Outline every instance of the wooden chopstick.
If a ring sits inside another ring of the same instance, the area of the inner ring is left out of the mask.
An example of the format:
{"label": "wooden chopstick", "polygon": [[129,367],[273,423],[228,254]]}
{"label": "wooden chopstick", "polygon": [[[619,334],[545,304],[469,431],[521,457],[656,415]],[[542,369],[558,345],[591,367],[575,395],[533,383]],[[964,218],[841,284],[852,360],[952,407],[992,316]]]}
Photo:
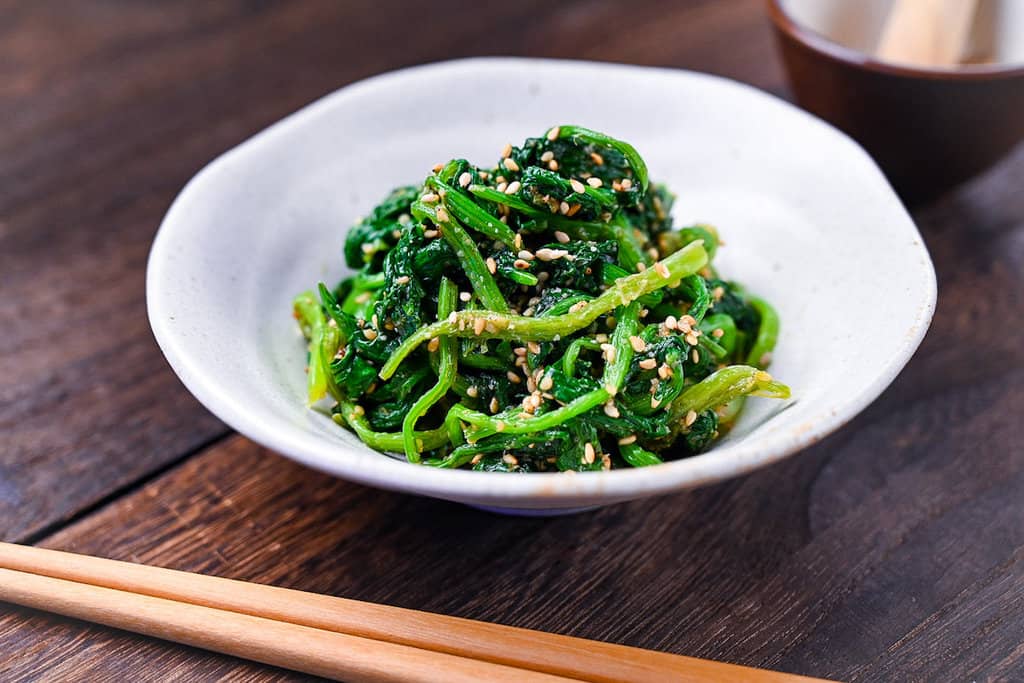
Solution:
{"label": "wooden chopstick", "polygon": [[[19,545],[0,543],[0,599],[309,673],[350,680],[385,681],[455,681],[463,671],[472,680],[504,680],[498,677],[514,671],[514,680],[527,681],[532,675],[606,683],[661,680],[688,681],[747,681],[774,683],[821,680],[629,647],[275,587]],[[116,609],[117,605],[140,601],[155,618],[144,624],[130,618],[140,612]],[[419,669],[406,663],[431,658],[440,678],[412,677]],[[193,631],[178,615],[200,615],[201,631]],[[255,631],[270,632],[269,623],[282,637],[256,639]],[[88,588],[114,592],[115,598],[98,599]],[[75,611],[77,598],[102,610]],[[225,622],[225,632],[211,633],[211,622]],[[474,666],[493,666],[495,672],[481,676]],[[316,637],[290,639],[283,634],[314,633]],[[58,583],[42,591],[41,576]],[[312,643],[332,642],[321,649]]]}
{"label": "wooden chopstick", "polygon": [[451,681],[474,683],[481,681],[566,683],[577,680],[370,639],[232,612],[13,570],[0,569],[0,599],[130,631],[319,676],[360,683],[445,683]]}

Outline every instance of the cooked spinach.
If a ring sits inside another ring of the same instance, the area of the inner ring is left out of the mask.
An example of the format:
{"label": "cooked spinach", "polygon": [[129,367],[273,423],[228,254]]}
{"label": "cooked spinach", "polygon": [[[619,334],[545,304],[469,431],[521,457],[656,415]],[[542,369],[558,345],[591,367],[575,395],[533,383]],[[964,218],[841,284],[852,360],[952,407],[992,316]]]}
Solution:
{"label": "cooked spinach", "polygon": [[704,224],[674,229],[670,212],[675,198],[664,185],[649,183],[645,162],[630,144],[578,126],[559,126],[516,147],[507,145],[495,167],[481,168],[460,158],[436,167],[421,185],[397,188],[347,233],[343,261],[356,272],[335,285],[297,296],[293,311],[308,342],[308,401],[332,396],[334,419],[377,450],[404,453],[408,461],[426,466],[508,472],[581,471],[647,466],[703,452],[729,427],[747,395],[787,398],[790,390],[765,372],[778,335],[779,317],[768,303],[718,276],[710,265],[719,244],[717,230]]}

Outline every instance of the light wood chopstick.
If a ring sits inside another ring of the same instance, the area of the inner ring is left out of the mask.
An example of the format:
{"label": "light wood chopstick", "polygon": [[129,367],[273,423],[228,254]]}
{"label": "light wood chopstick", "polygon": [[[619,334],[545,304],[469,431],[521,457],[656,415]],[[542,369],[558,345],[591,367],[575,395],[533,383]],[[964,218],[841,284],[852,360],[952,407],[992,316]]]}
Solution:
{"label": "light wood chopstick", "polygon": [[487,680],[532,681],[581,680],[605,683],[661,680],[686,681],[743,681],[775,683],[821,680],[600,642],[264,585],[0,542],[0,601],[15,603],[312,674],[355,681],[434,681]]}
{"label": "light wood chopstick", "polygon": [[13,570],[0,569],[0,599],[19,604],[138,633],[315,675],[357,683],[476,683],[480,681],[555,683],[569,683],[577,680],[370,639],[232,612]]}

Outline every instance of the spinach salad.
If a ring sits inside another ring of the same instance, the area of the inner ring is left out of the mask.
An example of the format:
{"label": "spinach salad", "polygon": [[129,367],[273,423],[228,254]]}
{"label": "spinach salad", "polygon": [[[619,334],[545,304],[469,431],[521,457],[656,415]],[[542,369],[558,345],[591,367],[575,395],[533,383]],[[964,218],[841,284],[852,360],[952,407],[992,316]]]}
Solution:
{"label": "spinach salad", "polygon": [[294,314],[309,344],[308,401],[333,398],[332,418],[377,451],[404,454],[409,462],[435,467],[510,472],[583,471],[651,465],[704,452],[735,420],[747,395],[788,398],[790,390],[765,371],[777,338],[780,320],[770,304],[718,275],[711,263],[721,242],[714,227],[699,224],[674,230],[670,214],[675,196],[663,185],[649,183],[647,165],[630,144],[582,127],[562,125],[517,147],[506,145],[497,166],[484,169],[459,158],[437,166],[421,185],[397,188],[350,230],[344,248],[345,263],[358,271],[331,288],[323,285],[294,299]]}

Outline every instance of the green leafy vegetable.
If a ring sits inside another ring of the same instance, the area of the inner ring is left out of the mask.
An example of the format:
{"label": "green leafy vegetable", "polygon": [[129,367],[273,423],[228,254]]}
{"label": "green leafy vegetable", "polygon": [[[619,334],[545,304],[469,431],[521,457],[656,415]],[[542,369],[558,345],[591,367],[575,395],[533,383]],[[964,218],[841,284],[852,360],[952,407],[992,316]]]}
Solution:
{"label": "green leafy vegetable", "polygon": [[498,472],[584,471],[647,466],[703,452],[732,424],[748,395],[787,399],[790,390],[765,372],[779,334],[779,316],[767,302],[718,277],[711,265],[720,243],[716,229],[705,224],[673,229],[671,211],[675,198],[665,186],[649,182],[646,164],[632,145],[580,126],[562,125],[505,151],[495,167],[479,168],[460,158],[439,166],[418,186],[397,188],[350,230],[344,246],[344,262],[357,272],[331,287],[297,296],[293,312],[308,343],[307,400],[334,399],[333,418],[375,449],[396,453],[424,466]]}

